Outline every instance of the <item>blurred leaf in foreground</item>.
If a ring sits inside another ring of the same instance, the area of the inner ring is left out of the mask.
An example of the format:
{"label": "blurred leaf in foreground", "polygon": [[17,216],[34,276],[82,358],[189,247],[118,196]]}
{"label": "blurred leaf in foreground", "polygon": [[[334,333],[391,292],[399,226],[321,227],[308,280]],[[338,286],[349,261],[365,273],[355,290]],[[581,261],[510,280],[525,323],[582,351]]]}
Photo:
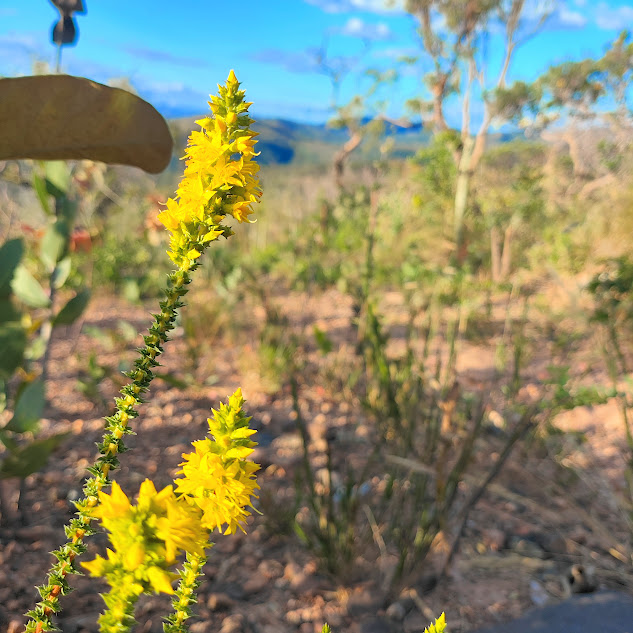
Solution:
{"label": "blurred leaf in foreground", "polygon": [[151,173],[160,173],[171,161],[173,142],[166,121],[151,105],[137,96],[121,89],[102,85],[84,78],[62,75],[38,76],[0,79],[0,119],[3,123],[3,133],[0,139],[0,160],[26,158],[47,160],[88,159],[107,163],[132,165]]}

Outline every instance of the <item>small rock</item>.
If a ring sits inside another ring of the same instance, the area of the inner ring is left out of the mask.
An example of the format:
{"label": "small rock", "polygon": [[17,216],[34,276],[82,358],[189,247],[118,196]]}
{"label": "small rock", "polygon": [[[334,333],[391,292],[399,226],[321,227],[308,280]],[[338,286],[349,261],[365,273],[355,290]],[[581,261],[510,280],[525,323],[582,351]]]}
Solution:
{"label": "small rock", "polygon": [[7,633],[17,633],[22,630],[24,626],[24,622],[21,620],[11,620],[11,621],[8,626]]}
{"label": "small rock", "polygon": [[530,598],[533,603],[537,606],[543,606],[549,601],[549,597],[543,586],[536,580],[532,579],[529,584],[529,588]]}
{"label": "small rock", "polygon": [[268,586],[269,582],[267,578],[262,575],[257,574],[248,579],[243,585],[243,587],[245,594],[250,595],[257,593],[261,591]]}
{"label": "small rock", "polygon": [[211,593],[207,601],[207,607],[213,611],[218,611],[227,610],[234,606],[235,602],[229,595],[223,592],[218,593]]}
{"label": "small rock", "polygon": [[264,576],[269,579],[274,579],[278,578],[284,574],[284,569],[282,565],[279,561],[275,560],[263,560],[259,565],[257,570],[259,574]]}
{"label": "small rock", "polygon": [[517,553],[526,557],[543,559],[548,557],[546,553],[538,544],[531,540],[524,538],[513,537],[510,543],[510,547]]}
{"label": "small rock", "polygon": [[237,613],[228,616],[223,620],[221,628],[219,633],[241,633],[244,623],[244,617],[241,613]]}
{"label": "small rock", "polygon": [[407,612],[404,606],[401,602],[398,601],[393,603],[387,608],[386,613],[387,617],[398,622],[402,622],[406,616]]}
{"label": "small rock", "polygon": [[298,625],[303,622],[303,609],[295,609],[287,612],[285,617],[287,621],[291,624]]}
{"label": "small rock", "polygon": [[499,529],[494,528],[484,529],[482,536],[482,541],[486,548],[495,551],[501,551],[505,546],[507,537],[505,532]]}
{"label": "small rock", "polygon": [[289,581],[291,587],[295,588],[305,582],[306,576],[301,567],[301,566],[294,562],[291,562],[286,565],[284,569],[284,578]]}
{"label": "small rock", "polygon": [[189,627],[190,633],[212,633],[212,627],[211,622],[203,621],[193,622]]}

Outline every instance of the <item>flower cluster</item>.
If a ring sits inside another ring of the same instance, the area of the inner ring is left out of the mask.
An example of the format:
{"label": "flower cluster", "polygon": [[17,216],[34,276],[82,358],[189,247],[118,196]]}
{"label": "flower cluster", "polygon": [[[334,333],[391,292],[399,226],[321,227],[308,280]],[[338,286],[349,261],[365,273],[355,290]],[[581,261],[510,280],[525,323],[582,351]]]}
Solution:
{"label": "flower cluster", "polygon": [[188,551],[203,554],[207,543],[206,534],[201,525],[199,513],[176,496],[171,485],[158,492],[151,481],[145,480],[141,485],[136,505],[132,505],[116,481],[112,485],[112,494],[99,493],[100,504],[92,513],[109,532],[109,536],[113,549],[108,551],[108,559],[98,556],[93,561],[81,564],[94,576],[106,576],[112,585],[113,575],[118,583],[124,577],[127,582],[136,585],[138,595],[149,590],[157,592],[174,593],[171,584],[174,577],[167,569],[175,563],[179,551]]}
{"label": "flower cluster", "polygon": [[[248,427],[250,419],[242,410],[244,400],[239,388],[226,405],[221,403],[219,408],[208,421],[212,438],[194,442],[195,452],[183,455],[181,477],[175,481],[176,492],[171,485],[158,492],[151,481],[145,480],[141,486],[136,504],[132,504],[117,483],[113,482],[111,495],[99,491],[99,505],[89,511],[92,517],[100,519],[102,526],[108,530],[111,545],[106,558],[98,556],[92,561],[81,564],[94,576],[105,577],[111,587],[110,593],[104,596],[107,608],[99,621],[101,631],[122,633],[132,627],[134,605],[141,593],[162,592],[176,595],[174,615],[167,621],[172,630],[181,631],[182,622],[190,616],[189,606],[204,560],[205,549],[210,547],[209,533],[226,525],[225,533],[234,533],[237,527],[242,529],[258,485],[254,475],[260,466],[246,460],[256,444],[249,438],[256,432]],[[171,571],[181,551],[188,557],[184,568],[178,575]],[[175,592],[171,583],[180,576],[180,586]]]}
{"label": "flower cluster", "polygon": [[209,104],[214,117],[207,117],[197,122],[203,130],[192,132],[186,152],[186,168],[175,198],[167,201],[165,210],[157,217],[171,233],[169,255],[179,268],[187,270],[193,266],[207,244],[221,235],[227,237],[233,233],[230,228],[222,224],[227,215],[231,215],[240,222],[249,222],[248,217],[252,212],[252,204],[258,201],[261,193],[256,175],[260,168],[254,160],[257,154],[254,150],[256,133],[249,129],[253,121],[248,114],[248,108],[251,104],[244,101],[245,95],[232,70],[224,86],[219,86],[219,96],[212,96]]}
{"label": "flower cluster", "polygon": [[238,527],[244,532],[243,524],[250,513],[247,508],[251,506],[251,498],[256,496],[255,492],[259,487],[255,479],[255,473],[260,467],[256,464],[246,460],[256,443],[249,439],[255,432],[247,426],[251,418],[246,416],[242,410],[244,401],[240,388],[229,399],[228,405],[221,403],[219,411],[213,410],[213,417],[208,419],[212,439],[208,438],[193,443],[195,452],[183,455],[182,469],[178,472],[184,476],[175,480],[176,491],[202,511],[202,525],[210,531],[227,526],[224,533],[234,533]]}

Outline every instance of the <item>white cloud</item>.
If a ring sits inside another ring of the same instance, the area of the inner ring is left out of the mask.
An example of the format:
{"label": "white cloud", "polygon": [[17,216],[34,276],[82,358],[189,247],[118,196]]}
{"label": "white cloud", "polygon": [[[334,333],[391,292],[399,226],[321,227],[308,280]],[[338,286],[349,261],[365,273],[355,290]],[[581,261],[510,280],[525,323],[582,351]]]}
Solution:
{"label": "white cloud", "polygon": [[403,0],[304,0],[308,3],[318,7],[322,10],[329,13],[345,13],[355,11],[362,11],[374,13],[384,13],[402,10],[403,4]]}
{"label": "white cloud", "polygon": [[369,40],[385,40],[391,37],[391,31],[385,23],[369,24],[365,22],[361,19],[356,17],[351,17],[343,27],[335,30],[338,34]]}
{"label": "white cloud", "polygon": [[[571,8],[568,1],[556,2],[553,0],[528,0],[525,4],[523,13],[524,21],[524,26],[529,30],[533,28],[546,16],[545,26],[549,29],[567,29],[582,28],[588,24],[588,17],[582,13]],[[578,2],[583,2],[586,0],[575,0],[574,4],[579,7]]]}
{"label": "white cloud", "polygon": [[629,6],[610,7],[607,3],[602,2],[596,7],[595,14],[595,23],[599,28],[607,30],[618,30],[626,28],[633,22],[633,7]]}
{"label": "white cloud", "polygon": [[420,49],[413,46],[406,47],[402,46],[400,47],[391,47],[373,51],[372,56],[376,58],[384,58],[396,60],[403,57],[411,57],[420,55]]}
{"label": "white cloud", "polygon": [[565,7],[561,7],[558,11],[558,19],[562,25],[573,28],[583,28],[587,23],[587,18],[580,13],[569,9]]}

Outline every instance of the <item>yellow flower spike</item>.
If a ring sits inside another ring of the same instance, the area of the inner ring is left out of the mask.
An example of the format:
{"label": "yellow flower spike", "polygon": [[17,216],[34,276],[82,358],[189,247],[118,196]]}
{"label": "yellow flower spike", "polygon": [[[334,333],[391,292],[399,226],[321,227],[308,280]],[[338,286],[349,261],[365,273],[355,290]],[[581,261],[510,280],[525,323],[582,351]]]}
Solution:
{"label": "yellow flower spike", "polygon": [[140,567],[145,560],[146,552],[142,544],[138,543],[134,543],[125,553],[123,562],[126,569],[133,571]]}
{"label": "yellow flower spike", "polygon": [[235,73],[231,71],[224,86],[219,86],[219,96],[211,98],[209,104],[215,118],[207,117],[196,122],[202,129],[191,133],[185,153],[186,163],[183,179],[178,187],[175,199],[169,199],[164,210],[159,213],[158,218],[171,234],[169,256],[182,271],[193,269],[206,244],[223,234],[228,237],[233,231],[221,224],[227,215],[231,215],[240,223],[250,223],[248,216],[253,213],[252,205],[256,203],[262,194],[255,176],[259,168],[252,160],[256,154],[254,150],[256,134],[250,130],[250,119],[246,116],[249,104],[244,102],[244,92],[238,90],[239,86]]}
{"label": "yellow flower spike", "polygon": [[202,511],[202,526],[209,530],[223,530],[228,534],[235,532],[238,528],[244,531],[244,524],[250,513],[247,509],[256,496],[255,492],[259,487],[254,476],[259,466],[246,460],[256,443],[249,439],[256,431],[248,428],[249,418],[241,410],[244,400],[239,389],[229,399],[228,406],[221,402],[219,410],[212,410],[213,417],[208,420],[210,433],[214,438],[193,442],[194,453],[183,454],[182,468],[178,473],[184,476],[175,480],[176,492]]}
{"label": "yellow flower spike", "polygon": [[174,594],[175,592],[171,584],[175,576],[158,567],[154,566],[148,568],[147,575],[152,588],[156,593],[160,592],[170,594]]}
{"label": "yellow flower spike", "polygon": [[101,519],[118,517],[129,511],[130,507],[129,500],[117,482],[112,482],[112,491],[110,495],[104,492],[99,492],[99,500],[100,504],[94,512],[93,510],[93,516]]}
{"label": "yellow flower spike", "polygon": [[85,562],[81,562],[82,567],[83,567],[89,572],[91,576],[99,577],[104,575],[107,563],[106,559],[98,555],[93,561]]}

